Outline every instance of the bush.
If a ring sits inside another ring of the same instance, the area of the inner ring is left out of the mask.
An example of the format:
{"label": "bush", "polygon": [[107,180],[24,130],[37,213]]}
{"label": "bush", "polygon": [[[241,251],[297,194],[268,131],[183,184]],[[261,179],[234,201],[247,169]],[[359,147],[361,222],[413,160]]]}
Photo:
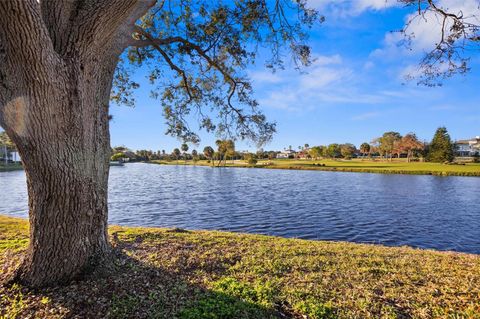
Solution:
{"label": "bush", "polygon": [[480,155],[477,151],[473,156],[473,163],[480,163]]}
{"label": "bush", "polygon": [[118,153],[116,153],[111,156],[111,160],[114,161],[118,161],[126,157],[126,155],[120,152]]}
{"label": "bush", "polygon": [[256,165],[257,163],[257,159],[255,155],[256,154],[248,153],[249,154],[245,154],[244,160],[245,159],[249,165]]}

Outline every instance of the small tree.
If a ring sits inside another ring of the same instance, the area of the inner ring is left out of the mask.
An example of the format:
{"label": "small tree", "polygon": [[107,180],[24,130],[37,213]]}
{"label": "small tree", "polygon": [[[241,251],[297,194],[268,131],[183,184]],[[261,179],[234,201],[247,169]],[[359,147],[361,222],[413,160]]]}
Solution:
{"label": "small tree", "polygon": [[424,144],[418,140],[417,136],[413,133],[408,133],[399,141],[398,145],[398,149],[399,153],[407,153],[407,162],[410,162],[410,160],[414,153],[421,151],[424,147]]}
{"label": "small tree", "polygon": [[430,144],[429,151],[427,156],[427,160],[433,162],[449,162],[453,161],[454,157],[454,149],[453,144],[449,135],[445,127],[439,127],[436,131],[431,143]]}
{"label": "small tree", "polygon": [[253,166],[257,164],[258,161],[257,160],[256,155],[251,153],[248,153],[244,155],[244,159],[246,160],[248,164]]}
{"label": "small tree", "polygon": [[327,157],[332,158],[337,158],[341,156],[341,154],[340,145],[335,143],[328,145],[326,152]]}
{"label": "small tree", "polygon": [[319,146],[315,146],[309,149],[309,155],[313,158],[311,159],[318,159],[321,155],[322,157],[322,148]]}
{"label": "small tree", "polygon": [[379,145],[379,149],[380,153],[384,155],[386,158],[390,157],[390,161],[392,159],[392,155],[395,149],[395,143],[401,140],[402,136],[397,132],[389,131],[391,132],[386,132],[378,139]]}
{"label": "small tree", "polygon": [[352,144],[348,143],[340,145],[340,149],[341,155],[346,159],[351,159],[354,154],[356,150],[356,147]]}
{"label": "small tree", "polygon": [[16,147],[15,145],[10,139],[6,133],[7,132],[0,132],[0,146],[2,149],[3,154],[4,152],[4,156],[5,164],[9,163],[8,162],[9,152],[13,150],[14,151],[16,151]]}

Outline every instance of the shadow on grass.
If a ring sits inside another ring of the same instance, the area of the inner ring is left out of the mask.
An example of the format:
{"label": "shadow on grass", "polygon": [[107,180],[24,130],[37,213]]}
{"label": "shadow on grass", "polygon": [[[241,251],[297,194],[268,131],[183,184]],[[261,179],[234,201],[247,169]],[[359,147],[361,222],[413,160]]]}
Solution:
{"label": "shadow on grass", "polygon": [[[232,279],[216,281],[209,290],[197,283],[193,283],[189,278],[196,271],[201,271],[201,267],[215,267],[215,265],[189,264],[187,268],[175,271],[145,263],[139,259],[131,256],[135,249],[131,243],[117,242],[116,248],[115,269],[108,277],[77,281],[65,286],[36,290],[16,285],[8,287],[0,286],[0,318],[56,318],[60,317],[75,318],[180,318],[184,319],[209,318],[292,318],[292,315],[276,306],[262,306],[264,295],[249,287]],[[225,269],[215,269],[216,275],[223,275]]]}

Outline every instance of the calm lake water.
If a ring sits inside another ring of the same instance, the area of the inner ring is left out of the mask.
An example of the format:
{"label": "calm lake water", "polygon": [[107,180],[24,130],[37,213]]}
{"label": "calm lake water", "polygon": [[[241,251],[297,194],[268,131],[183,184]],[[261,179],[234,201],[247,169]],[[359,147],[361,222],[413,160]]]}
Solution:
{"label": "calm lake water", "polygon": [[[306,171],[231,168],[220,168],[181,166],[166,166],[135,163],[120,167],[111,167],[109,201],[110,223],[125,225],[177,227],[192,229],[213,229],[266,234],[300,238],[400,245],[475,253],[480,253],[480,178],[464,177],[447,177]],[[0,173],[0,213],[23,217],[27,216],[27,197],[25,175],[22,171]]]}

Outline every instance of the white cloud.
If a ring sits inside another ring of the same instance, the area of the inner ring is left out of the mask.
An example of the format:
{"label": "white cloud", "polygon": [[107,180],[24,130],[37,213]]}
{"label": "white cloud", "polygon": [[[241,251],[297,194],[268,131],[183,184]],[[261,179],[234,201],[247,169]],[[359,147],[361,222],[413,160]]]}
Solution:
{"label": "white cloud", "polygon": [[375,67],[375,63],[372,62],[372,61],[368,61],[364,63],[363,67],[365,70],[369,70]]}
{"label": "white cloud", "polygon": [[[431,51],[441,39],[442,24],[443,20],[434,13],[429,11],[420,16],[416,13],[407,14],[404,19],[406,24],[410,22],[406,32],[411,38],[408,46],[404,45],[405,37],[399,32],[390,32],[384,35],[383,46],[371,52],[370,57],[373,60],[397,60],[401,59],[405,62],[405,66],[400,72],[400,76],[408,75],[413,76],[419,75],[418,64],[421,55]],[[449,13],[462,14],[466,19],[466,21],[474,24],[480,24],[480,2],[477,0],[440,0],[435,4]],[[447,30],[451,21],[447,21]],[[404,60],[409,58],[409,62]]]}
{"label": "white cloud", "polygon": [[[273,84],[261,90],[267,94],[259,99],[259,103],[263,106],[287,110],[301,110],[312,104],[304,102],[314,100],[319,102],[326,101],[332,102],[337,101],[342,101],[342,97],[333,93],[334,88],[339,88],[352,77],[352,70],[344,66],[341,56],[336,55],[330,56],[316,56],[312,65],[307,72],[301,73],[292,70],[280,72],[276,74],[278,76],[274,82],[259,82],[254,84]],[[258,81],[263,78],[255,75],[252,80]]]}
{"label": "white cloud", "polygon": [[341,56],[338,54],[330,56],[318,56],[314,58],[314,65],[318,65],[316,66],[322,65],[341,64],[343,63]]}
{"label": "white cloud", "polygon": [[381,114],[378,112],[366,112],[352,117],[351,119],[355,121],[361,121],[370,119],[376,117],[377,117]]}
{"label": "white cloud", "polygon": [[400,5],[396,0],[308,0],[307,2],[310,7],[320,10],[324,12],[329,16],[347,16],[358,15],[365,11],[370,10],[381,10]]}
{"label": "white cloud", "polygon": [[255,71],[249,72],[249,76],[254,82],[261,83],[278,83],[282,81],[282,79],[278,74],[263,70],[261,71]]}
{"label": "white cloud", "polygon": [[337,55],[331,56],[317,56],[313,65],[309,68],[308,73],[300,73],[291,70],[277,73],[278,78],[274,83],[263,82],[266,86],[262,86],[262,82],[255,83],[258,92],[262,92],[258,101],[262,107],[267,107],[291,111],[303,111],[308,109],[336,104],[349,104],[356,105],[367,104],[372,105],[382,103],[398,97],[398,93],[387,91],[375,91],[363,89],[365,80],[350,67],[346,65],[341,56]]}

